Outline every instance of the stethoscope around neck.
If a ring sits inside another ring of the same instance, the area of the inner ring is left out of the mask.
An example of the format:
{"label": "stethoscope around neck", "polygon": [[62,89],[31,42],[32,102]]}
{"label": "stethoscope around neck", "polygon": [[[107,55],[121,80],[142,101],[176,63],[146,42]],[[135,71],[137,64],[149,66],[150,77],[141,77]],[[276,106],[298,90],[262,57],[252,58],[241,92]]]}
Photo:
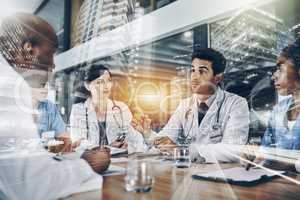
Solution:
{"label": "stethoscope around neck", "polygon": [[[194,103],[194,99],[192,98],[191,98],[189,103],[189,107],[187,111],[185,113],[185,122],[184,127],[186,127],[189,117],[192,113],[191,123],[190,127],[188,129],[187,134],[184,135],[186,136],[181,137],[181,139],[180,140],[184,142],[182,143],[186,143],[186,140],[190,137],[190,133],[193,126],[194,120],[195,115],[194,115],[192,107],[193,107]],[[222,126],[220,120],[220,112],[225,100],[225,93],[223,90],[223,95],[222,100],[217,102],[218,106],[217,112],[216,113],[216,117],[214,122],[212,126],[211,125],[211,130],[215,131],[213,132],[221,131]],[[209,138],[212,138],[216,136],[213,136]],[[201,124],[200,125],[201,127]]]}
{"label": "stethoscope around neck", "polygon": [[[123,112],[120,106],[117,105],[114,100],[111,100],[113,104],[113,106],[111,110],[113,111],[113,116],[114,120],[117,125],[119,129],[120,130],[122,131],[121,136],[118,137],[125,137],[124,126]],[[88,121],[89,116],[88,115],[88,106],[85,106],[85,111],[86,111],[85,115],[86,119],[86,126],[87,132],[86,137],[87,135],[87,140],[89,139],[90,129]],[[118,110],[120,115],[121,123],[119,123],[115,115],[114,110]],[[107,111],[106,114],[107,116]],[[106,124],[106,119],[105,122]]]}

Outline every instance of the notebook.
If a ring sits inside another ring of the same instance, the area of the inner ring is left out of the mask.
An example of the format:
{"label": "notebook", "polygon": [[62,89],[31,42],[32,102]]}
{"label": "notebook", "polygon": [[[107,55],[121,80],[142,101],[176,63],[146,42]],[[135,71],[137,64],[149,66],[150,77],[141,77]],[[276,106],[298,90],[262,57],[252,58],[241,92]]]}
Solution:
{"label": "notebook", "polygon": [[254,170],[252,167],[249,171],[245,170],[245,168],[241,167],[234,167],[236,168],[232,168],[221,170],[204,173],[196,174],[192,175],[193,179],[206,180],[218,182],[224,182],[235,185],[246,186],[251,186],[268,181],[272,180],[274,178],[278,177],[277,173],[282,174],[286,173],[283,171],[279,171],[271,170],[274,172],[264,170],[262,169],[255,168]]}

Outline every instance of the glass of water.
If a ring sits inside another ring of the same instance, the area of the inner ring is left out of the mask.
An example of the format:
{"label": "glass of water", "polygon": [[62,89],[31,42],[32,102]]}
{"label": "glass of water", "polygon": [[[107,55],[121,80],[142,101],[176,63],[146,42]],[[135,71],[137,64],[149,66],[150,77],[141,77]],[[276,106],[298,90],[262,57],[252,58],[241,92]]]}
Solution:
{"label": "glass of water", "polygon": [[178,168],[189,168],[191,164],[190,153],[189,146],[185,145],[181,145],[183,146],[177,146],[177,147],[173,149],[173,158],[175,163],[173,164]]}
{"label": "glass of water", "polygon": [[125,187],[126,191],[133,192],[147,192],[151,191],[152,188],[154,183],[154,179],[153,172],[152,174],[153,169],[151,169],[151,165],[148,161],[130,160],[128,164],[127,170],[127,174],[124,179],[125,181]]}

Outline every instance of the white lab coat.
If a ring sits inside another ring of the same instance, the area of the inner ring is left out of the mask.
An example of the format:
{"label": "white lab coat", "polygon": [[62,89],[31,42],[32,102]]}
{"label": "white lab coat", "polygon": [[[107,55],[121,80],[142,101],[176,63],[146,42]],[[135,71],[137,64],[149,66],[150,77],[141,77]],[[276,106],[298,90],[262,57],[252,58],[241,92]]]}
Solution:
{"label": "white lab coat", "polygon": [[10,66],[2,56],[0,56],[0,66],[1,70],[0,77],[0,143],[7,138],[21,138],[25,139],[38,138],[37,130],[32,117],[32,105],[31,92],[30,88],[26,83],[22,77]]}
{"label": "white lab coat", "polygon": [[[64,161],[58,162],[51,157],[54,156],[43,149],[39,149],[40,153],[36,154],[33,152],[29,153],[15,152],[8,152],[8,149],[16,146],[11,143],[15,140],[17,145],[22,141],[33,140],[38,139],[37,129],[32,117],[31,94],[29,87],[21,76],[0,56],[0,66],[1,70],[0,79],[0,166],[0,199],[19,200],[27,200],[56,199],[66,196],[75,192],[78,187],[92,179],[97,181],[97,188],[100,189],[102,184],[102,177],[94,172],[85,160],[79,159],[68,161]],[[8,141],[13,147],[4,148]],[[22,145],[22,151],[27,150]]]}
{"label": "white lab coat", "polygon": [[[125,139],[128,143],[128,150],[131,154],[131,152],[141,152],[145,151],[145,145],[144,141],[143,136],[130,125],[132,118],[131,112],[126,104],[122,102],[118,101],[113,101],[109,99],[107,107],[106,126],[106,133],[109,145],[110,144],[115,141],[123,131],[126,135],[126,139]],[[73,104],[70,119],[71,137],[72,141],[85,140],[88,138],[88,143],[92,145],[99,145],[99,127],[97,118],[95,110],[90,106],[90,99],[88,99],[83,103]],[[89,132],[87,129],[87,122],[86,118],[88,118],[88,122]],[[115,108],[113,109],[114,105],[118,106],[121,109]],[[86,117],[86,108],[87,110],[88,117]],[[89,133],[89,137],[87,137],[88,131]]]}
{"label": "white lab coat", "polygon": [[[206,162],[215,163],[219,161],[228,162],[236,161],[238,160],[222,151],[222,146],[218,144],[239,144],[241,145],[246,144],[248,138],[249,124],[249,111],[246,99],[234,94],[224,91],[219,88],[216,92],[216,97],[210,106],[199,127],[198,124],[198,115],[197,96],[195,95],[182,101],[169,120],[166,126],[158,133],[153,133],[151,137],[153,138],[159,136],[167,136],[177,143],[179,142],[179,137],[192,139],[192,154],[196,153],[195,151],[205,158]],[[212,126],[217,124],[217,112],[220,107],[219,122],[220,128],[217,130],[213,130]],[[189,114],[186,113],[190,110]]]}
{"label": "white lab coat", "polygon": [[[57,161],[52,158],[52,155],[45,151],[46,152],[37,152],[27,153],[29,152],[8,153],[0,155],[0,164],[1,168],[0,173],[0,199],[18,200],[22,199],[23,200],[52,200],[68,196],[68,195],[82,191],[94,190],[102,188],[102,177],[94,172],[86,161],[80,159]],[[89,186],[89,182],[93,182],[93,186]]]}

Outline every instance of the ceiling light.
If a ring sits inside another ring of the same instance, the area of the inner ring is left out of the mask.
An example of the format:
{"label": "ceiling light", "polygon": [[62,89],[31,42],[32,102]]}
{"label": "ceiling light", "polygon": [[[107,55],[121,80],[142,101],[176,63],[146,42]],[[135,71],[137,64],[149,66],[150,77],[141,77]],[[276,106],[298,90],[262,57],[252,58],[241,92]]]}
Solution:
{"label": "ceiling light", "polygon": [[184,37],[188,38],[192,37],[193,33],[192,31],[188,31],[184,32],[183,36],[184,34]]}

